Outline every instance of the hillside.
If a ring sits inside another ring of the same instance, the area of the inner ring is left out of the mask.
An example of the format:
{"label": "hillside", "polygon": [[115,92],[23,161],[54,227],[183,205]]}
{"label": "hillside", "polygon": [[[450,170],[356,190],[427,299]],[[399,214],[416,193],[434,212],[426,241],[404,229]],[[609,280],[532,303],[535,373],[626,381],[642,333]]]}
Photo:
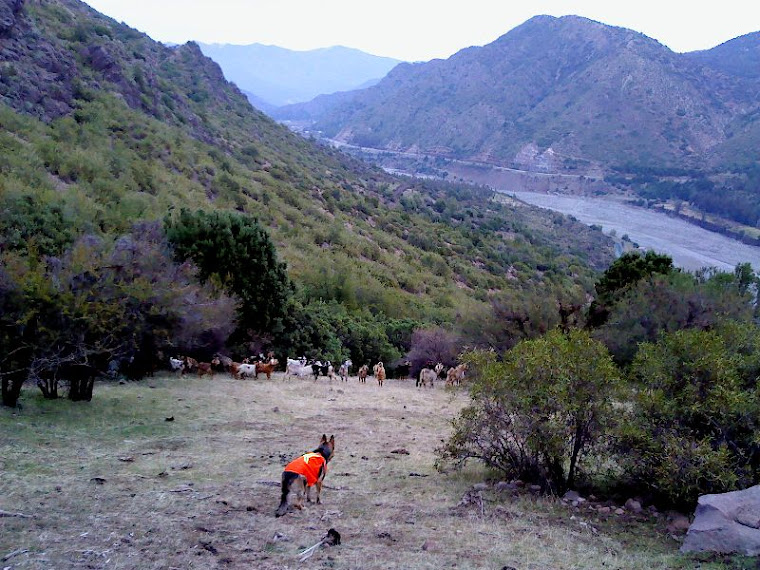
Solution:
{"label": "hillside", "polygon": [[447,322],[478,307],[487,308],[492,298],[503,294],[517,299],[541,289],[550,295],[589,292],[596,272],[612,260],[612,244],[600,233],[572,220],[518,204],[498,201],[485,189],[396,178],[332,150],[302,139],[250,107],[244,96],[194,44],[168,48],[74,0],[3,0],[1,5],[13,16],[5,19],[0,46],[5,72],[0,80],[2,167],[0,171],[0,235],[20,237],[5,240],[3,250],[24,252],[39,230],[37,212],[54,212],[63,230],[55,237],[64,246],[81,233],[115,236],[128,230],[136,220],[160,220],[175,207],[234,210],[256,216],[269,231],[305,301],[337,301],[352,310],[429,322]]}
{"label": "hillside", "polygon": [[556,157],[550,168],[566,170],[579,160],[608,164],[627,160],[645,164],[689,164],[724,139],[723,129],[732,116],[729,110],[716,107],[708,73],[644,35],[577,17],[542,16],[533,18],[487,46],[464,49],[448,59],[400,66],[378,85],[357,95],[348,103],[317,119],[316,126],[330,136],[364,146],[398,149],[414,149],[453,158],[491,162],[506,166],[531,166],[524,150],[530,144],[543,151],[551,147]]}
{"label": "hillside", "polygon": [[[689,200],[702,209],[746,223],[741,214],[755,181],[756,149],[760,140],[757,62],[760,54],[760,34],[750,34],[704,52],[680,55],[636,31],[613,27],[575,16],[560,17],[536,16],[488,45],[464,49],[446,60],[399,65],[379,85],[336,98],[322,97],[310,103],[277,109],[277,118],[313,121],[309,128],[351,145],[513,168],[533,172],[572,174],[598,179],[605,177],[608,185],[634,190],[649,198]],[[758,199],[749,197],[751,224],[758,219]],[[728,204],[717,205],[710,195],[729,195]]]}
{"label": "hillside", "polygon": [[296,51],[274,46],[258,44],[242,45],[200,43],[200,47],[203,53],[219,64],[228,80],[233,82],[270,106],[280,106],[293,103],[308,101],[321,94],[357,89],[376,83],[400,62],[394,59],[376,56],[357,50],[340,46],[302,51]]}

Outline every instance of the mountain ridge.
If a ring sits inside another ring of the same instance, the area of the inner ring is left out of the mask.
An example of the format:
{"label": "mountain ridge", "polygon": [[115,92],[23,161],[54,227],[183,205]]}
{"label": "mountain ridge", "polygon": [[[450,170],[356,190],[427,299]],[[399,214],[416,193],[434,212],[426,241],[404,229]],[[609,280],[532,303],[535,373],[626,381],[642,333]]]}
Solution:
{"label": "mountain ridge", "polygon": [[308,50],[292,50],[276,46],[255,43],[244,45],[199,43],[203,53],[221,65],[227,78],[244,90],[252,93],[269,105],[276,106],[309,100],[320,94],[356,89],[378,81],[400,61],[396,59],[372,55],[356,49],[342,46],[333,46]]}
{"label": "mountain ridge", "polygon": [[[276,111],[276,117],[287,120],[295,110],[314,119],[316,128],[330,137],[361,146],[396,150],[411,149],[452,158],[478,160],[504,166],[530,166],[522,163],[519,154],[529,143],[568,157],[553,166],[560,172],[579,160],[603,165],[633,161],[643,165],[694,167],[720,150],[727,125],[736,119],[736,113],[750,113],[758,104],[730,97],[747,86],[735,77],[725,75],[731,67],[717,64],[724,58],[679,54],[636,31],[610,26],[577,16],[535,16],[486,46],[466,48],[445,60],[399,65],[375,86],[356,93],[348,103],[340,103],[325,111],[302,105]],[[714,50],[733,50],[735,45],[728,41]],[[750,34],[745,40],[756,45],[756,38]],[[706,81],[712,88],[705,94]]]}

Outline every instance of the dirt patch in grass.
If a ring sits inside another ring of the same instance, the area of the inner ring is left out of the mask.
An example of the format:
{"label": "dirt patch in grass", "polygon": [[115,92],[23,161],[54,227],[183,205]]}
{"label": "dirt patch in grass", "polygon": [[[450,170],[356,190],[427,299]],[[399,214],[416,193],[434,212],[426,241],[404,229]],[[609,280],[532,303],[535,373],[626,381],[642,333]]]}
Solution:
{"label": "dirt patch in grass", "polygon": [[[0,559],[12,553],[0,568],[280,569],[306,566],[339,569],[514,568],[520,570],[588,568],[620,569],[695,568],[695,561],[678,556],[678,545],[655,523],[640,522],[628,529],[618,519],[601,520],[545,498],[487,488],[472,490],[488,476],[478,467],[444,475],[433,470],[434,450],[450,433],[450,421],[466,402],[465,394],[415,388],[412,381],[388,380],[383,388],[371,383],[286,380],[278,373],[269,381],[237,381],[219,374],[213,380],[164,376],[136,383],[97,385],[92,403],[47,402],[26,391],[23,411],[0,410],[0,510],[29,516],[0,518]],[[336,453],[322,491],[323,503],[275,519],[282,466],[290,459],[316,447],[322,433],[336,436]],[[342,545],[317,551],[308,563],[299,563],[298,552],[317,542],[332,526],[342,534]],[[722,562],[703,562],[700,567],[722,568]]]}

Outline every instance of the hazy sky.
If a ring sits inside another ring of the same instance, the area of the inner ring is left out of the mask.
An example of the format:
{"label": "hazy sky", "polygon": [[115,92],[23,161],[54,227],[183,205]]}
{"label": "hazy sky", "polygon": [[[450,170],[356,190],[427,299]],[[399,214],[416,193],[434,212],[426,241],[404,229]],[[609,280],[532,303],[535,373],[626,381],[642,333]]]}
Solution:
{"label": "hazy sky", "polygon": [[680,52],[711,48],[737,36],[760,30],[760,1],[748,0],[695,1],[691,0],[536,0],[529,2],[486,0],[376,0],[370,3],[362,0],[85,0],[95,9],[148,34],[158,41],[182,43],[191,39],[205,43],[268,44],[296,50],[305,50],[336,45],[352,47],[374,54],[408,60],[425,60],[448,57],[462,48],[489,43],[534,15],[545,14],[558,16],[572,14],[641,32]]}

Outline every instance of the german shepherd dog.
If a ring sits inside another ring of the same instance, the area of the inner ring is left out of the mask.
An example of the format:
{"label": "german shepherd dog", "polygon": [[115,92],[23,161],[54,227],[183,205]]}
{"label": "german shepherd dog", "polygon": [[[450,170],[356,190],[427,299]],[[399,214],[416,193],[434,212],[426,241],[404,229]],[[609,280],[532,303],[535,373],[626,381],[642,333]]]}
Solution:
{"label": "german shepherd dog", "polygon": [[282,489],[281,502],[276,512],[277,518],[288,512],[288,495],[293,492],[296,496],[292,506],[298,509],[303,509],[304,495],[307,501],[311,503],[310,489],[316,485],[316,504],[321,503],[320,495],[323,481],[327,471],[327,464],[332,458],[334,451],[334,434],[328,441],[327,436],[323,434],[318,448],[295,459],[286,466],[282,474]]}

